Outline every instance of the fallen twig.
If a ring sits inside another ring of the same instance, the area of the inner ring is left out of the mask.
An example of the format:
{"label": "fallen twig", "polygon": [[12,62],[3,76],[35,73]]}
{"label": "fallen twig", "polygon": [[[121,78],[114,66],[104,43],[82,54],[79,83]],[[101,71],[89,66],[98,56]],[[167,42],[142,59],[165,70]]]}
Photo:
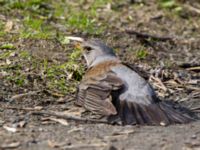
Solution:
{"label": "fallen twig", "polygon": [[197,13],[195,14],[200,14],[200,9],[197,8],[190,5],[184,5],[187,9],[191,11]]}
{"label": "fallen twig", "polygon": [[100,123],[109,124],[109,122],[108,121],[100,120],[86,118],[82,118],[74,116],[61,115],[54,112],[50,112],[38,111],[36,110],[41,110],[41,108],[26,108],[10,107],[4,107],[4,109],[14,109],[19,110],[30,111],[29,115],[45,115],[52,116],[67,120],[82,122],[87,123]]}
{"label": "fallen twig", "polygon": [[154,85],[166,92],[167,90],[167,88],[166,87],[160,79],[155,77],[151,75],[150,78],[150,80],[152,80],[156,81],[157,84]]}
{"label": "fallen twig", "polygon": [[26,108],[18,107],[8,106],[6,107],[2,107],[5,109],[11,109],[20,110],[31,111],[35,111],[40,110],[44,107],[38,106],[37,106],[33,108],[28,107]]}
{"label": "fallen twig", "polygon": [[177,65],[182,68],[187,68],[196,67],[200,66],[200,64],[198,63],[189,63],[183,62],[185,63],[181,63]]}
{"label": "fallen twig", "polygon": [[153,35],[145,33],[137,32],[139,31],[129,30],[125,30],[125,32],[129,34],[133,34],[137,36],[137,37],[144,38],[150,38],[155,40],[164,41],[173,41],[174,38],[172,37],[161,36]]}
{"label": "fallen twig", "polygon": [[100,120],[86,118],[82,118],[74,116],[61,115],[53,112],[46,112],[40,111],[36,111],[34,112],[30,112],[31,115],[45,115],[52,116],[68,120],[73,121],[83,122],[86,123],[100,123],[109,124],[109,123],[108,121]]}
{"label": "fallen twig", "polygon": [[15,142],[8,144],[4,144],[0,146],[0,149],[4,150],[7,149],[12,149],[17,148],[22,144],[19,142]]}
{"label": "fallen twig", "polygon": [[194,111],[200,111],[200,106],[195,107],[189,109],[191,110]]}
{"label": "fallen twig", "polygon": [[64,95],[58,92],[54,91],[46,90],[46,89],[43,91],[50,95],[56,97],[64,97]]}
{"label": "fallen twig", "polygon": [[14,100],[22,99],[24,97],[34,95],[40,92],[40,90],[36,91],[31,91],[27,93],[18,94],[13,96],[9,99]]}
{"label": "fallen twig", "polygon": [[54,121],[61,124],[65,126],[68,126],[69,124],[66,119],[58,118],[60,119],[53,117],[49,117],[44,119]]}
{"label": "fallen twig", "polygon": [[197,67],[191,67],[186,69],[186,70],[193,71],[200,71],[200,66],[195,66]]}
{"label": "fallen twig", "polygon": [[83,144],[69,145],[63,146],[62,149],[81,149],[86,148],[99,147],[104,147],[108,145],[109,144],[103,143],[95,143],[91,144]]}

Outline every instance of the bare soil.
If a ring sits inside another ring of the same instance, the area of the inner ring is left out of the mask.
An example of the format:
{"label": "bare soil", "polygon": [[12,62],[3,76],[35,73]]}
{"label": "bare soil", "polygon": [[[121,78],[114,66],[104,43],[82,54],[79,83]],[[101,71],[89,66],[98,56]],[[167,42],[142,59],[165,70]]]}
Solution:
{"label": "bare soil", "polygon": [[[22,87],[16,86],[5,78],[1,67],[0,70],[0,100],[0,149],[33,150],[63,149],[104,150],[183,150],[200,150],[200,121],[196,121],[188,124],[178,125],[171,125],[166,127],[158,126],[121,126],[102,124],[80,123],[81,122],[63,120],[55,117],[46,115],[40,116],[30,115],[30,112],[37,111],[60,112],[60,114],[91,118],[93,115],[74,105],[75,99],[75,92],[70,92],[66,94],[59,94],[58,92],[46,90],[44,80],[40,79],[40,75],[37,71],[31,72],[29,84]],[[76,35],[88,38],[94,37],[101,39],[116,50],[117,55],[125,62],[138,67],[148,77],[149,81],[154,87],[159,96],[163,100],[169,100],[182,105],[190,109],[198,116],[200,111],[200,72],[198,68],[200,65],[200,15],[200,2],[178,1],[183,9],[178,15],[173,8],[167,9],[161,8],[155,0],[150,1],[131,4],[127,1],[119,2],[113,2],[110,9],[109,4],[103,8],[99,8],[101,15],[99,22],[107,23],[107,27],[103,33],[97,35],[76,31],[70,32],[71,35]],[[0,37],[0,45],[11,41],[17,49],[30,52],[31,54],[39,59],[46,59],[52,63],[58,62],[60,63],[68,61],[67,54],[74,50],[72,45],[63,46],[56,39],[12,39],[14,33]],[[126,29],[135,31],[149,35],[154,35],[162,37],[171,37],[171,40],[161,41],[158,39],[145,38],[126,33]],[[0,12],[0,19],[4,18],[8,19],[19,18],[18,14]],[[68,35],[69,33],[59,26],[59,21],[51,20],[50,22],[56,24],[57,30],[60,30]],[[78,81],[70,80],[66,83],[75,87],[78,83]],[[34,79],[41,80],[36,87],[34,83]],[[6,61],[0,58],[0,66]],[[76,60],[84,65],[84,62],[80,58]],[[24,96],[18,95],[26,93]]]}

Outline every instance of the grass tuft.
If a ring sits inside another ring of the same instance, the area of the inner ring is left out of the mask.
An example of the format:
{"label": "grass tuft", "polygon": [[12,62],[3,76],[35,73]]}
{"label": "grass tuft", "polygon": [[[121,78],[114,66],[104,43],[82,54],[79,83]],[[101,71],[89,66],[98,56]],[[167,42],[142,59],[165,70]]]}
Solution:
{"label": "grass tuft", "polygon": [[144,49],[140,49],[136,51],[136,58],[141,59],[145,59],[148,55],[148,51]]}

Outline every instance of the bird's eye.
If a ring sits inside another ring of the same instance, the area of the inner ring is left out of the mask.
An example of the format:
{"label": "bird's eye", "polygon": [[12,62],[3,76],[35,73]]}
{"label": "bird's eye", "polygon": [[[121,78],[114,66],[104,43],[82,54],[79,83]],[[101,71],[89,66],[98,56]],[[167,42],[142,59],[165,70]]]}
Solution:
{"label": "bird's eye", "polygon": [[84,49],[85,51],[89,52],[93,49],[91,47],[87,46],[85,46]]}

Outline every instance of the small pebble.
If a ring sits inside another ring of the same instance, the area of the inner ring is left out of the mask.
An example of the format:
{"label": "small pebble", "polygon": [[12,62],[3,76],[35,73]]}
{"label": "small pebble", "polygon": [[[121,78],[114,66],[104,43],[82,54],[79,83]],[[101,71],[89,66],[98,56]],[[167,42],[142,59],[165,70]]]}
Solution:
{"label": "small pebble", "polygon": [[197,137],[194,133],[191,137],[191,139],[196,139]]}

